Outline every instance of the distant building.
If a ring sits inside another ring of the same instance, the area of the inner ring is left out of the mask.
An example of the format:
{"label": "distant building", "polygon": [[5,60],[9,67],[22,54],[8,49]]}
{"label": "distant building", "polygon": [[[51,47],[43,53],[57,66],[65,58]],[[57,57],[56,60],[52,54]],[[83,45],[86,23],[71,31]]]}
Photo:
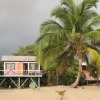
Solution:
{"label": "distant building", "polygon": [[100,76],[99,74],[97,78],[95,78],[92,76],[90,76],[90,74],[88,70],[88,66],[85,60],[84,62],[83,60],[82,65],[82,72],[85,74],[87,83],[88,85],[88,82],[99,81],[100,81]]}

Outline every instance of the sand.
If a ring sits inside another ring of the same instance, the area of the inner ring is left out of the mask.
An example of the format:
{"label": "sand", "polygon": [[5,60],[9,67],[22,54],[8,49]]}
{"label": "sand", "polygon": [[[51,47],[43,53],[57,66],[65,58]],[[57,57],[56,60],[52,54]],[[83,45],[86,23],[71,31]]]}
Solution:
{"label": "sand", "polygon": [[34,89],[34,90],[29,88],[27,89],[0,89],[0,100],[60,100],[60,97],[56,91],[61,91],[66,90],[63,100],[100,100],[100,86],[84,86],[84,90],[82,87],[75,88],[77,89],[71,88],[68,86],[53,86],[51,87],[40,87],[40,89]]}

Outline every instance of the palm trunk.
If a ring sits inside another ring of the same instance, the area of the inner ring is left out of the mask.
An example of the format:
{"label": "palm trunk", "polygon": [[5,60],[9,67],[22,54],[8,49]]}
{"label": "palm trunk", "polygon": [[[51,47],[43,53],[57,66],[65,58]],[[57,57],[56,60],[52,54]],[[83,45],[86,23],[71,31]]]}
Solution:
{"label": "palm trunk", "polygon": [[72,88],[76,88],[78,86],[80,79],[81,75],[82,63],[82,57],[81,50],[79,50],[78,53],[77,57],[78,55],[78,66],[79,64],[78,69],[78,73],[77,77],[75,81],[71,86]]}

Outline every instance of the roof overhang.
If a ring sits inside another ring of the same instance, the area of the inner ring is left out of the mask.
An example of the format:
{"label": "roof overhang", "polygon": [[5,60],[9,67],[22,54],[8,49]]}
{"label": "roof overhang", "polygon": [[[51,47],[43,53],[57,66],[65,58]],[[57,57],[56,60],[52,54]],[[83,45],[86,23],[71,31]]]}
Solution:
{"label": "roof overhang", "polygon": [[1,60],[4,61],[37,61],[36,58],[36,56],[2,56]]}

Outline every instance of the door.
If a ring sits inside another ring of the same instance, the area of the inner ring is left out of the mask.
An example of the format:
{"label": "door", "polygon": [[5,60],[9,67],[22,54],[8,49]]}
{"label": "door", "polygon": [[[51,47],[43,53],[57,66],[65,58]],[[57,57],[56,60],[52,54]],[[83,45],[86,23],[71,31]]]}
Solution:
{"label": "door", "polygon": [[28,63],[23,63],[23,75],[28,75]]}

